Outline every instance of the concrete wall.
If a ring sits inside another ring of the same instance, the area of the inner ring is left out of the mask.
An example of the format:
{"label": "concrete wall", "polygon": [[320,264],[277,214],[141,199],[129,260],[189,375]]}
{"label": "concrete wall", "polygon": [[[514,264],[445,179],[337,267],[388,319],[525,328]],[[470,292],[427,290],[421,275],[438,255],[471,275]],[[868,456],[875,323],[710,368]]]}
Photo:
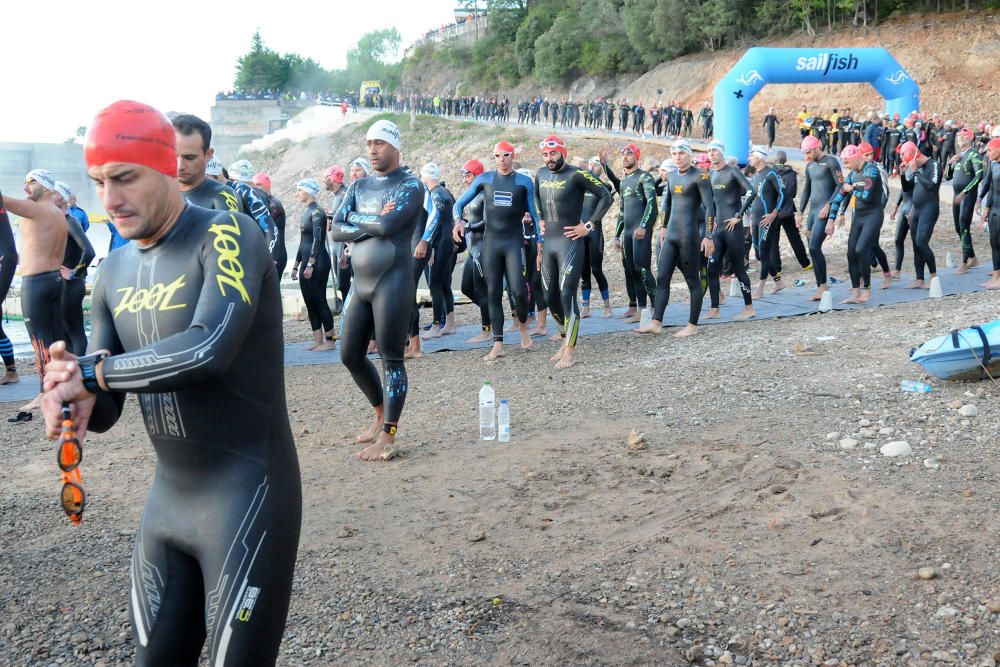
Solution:
{"label": "concrete wall", "polygon": [[268,100],[217,100],[211,111],[211,124],[213,132],[213,146],[218,157],[226,166],[235,161],[241,146],[283,127],[287,124],[288,120],[311,104],[312,102]]}
{"label": "concrete wall", "polygon": [[33,169],[42,168],[52,171],[58,180],[65,182],[77,196],[78,205],[86,210],[104,214],[86,171],[81,144],[50,144],[14,143],[0,142],[0,191],[9,193],[14,196],[23,197],[24,176]]}

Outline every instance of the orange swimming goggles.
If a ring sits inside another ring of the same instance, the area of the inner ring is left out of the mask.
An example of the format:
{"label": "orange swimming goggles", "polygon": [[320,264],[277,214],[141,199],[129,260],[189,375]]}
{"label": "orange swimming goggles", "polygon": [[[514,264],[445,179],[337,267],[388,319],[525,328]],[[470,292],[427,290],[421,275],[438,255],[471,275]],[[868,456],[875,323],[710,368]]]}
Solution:
{"label": "orange swimming goggles", "polygon": [[57,462],[62,473],[62,480],[63,484],[60,495],[60,499],[62,507],[72,523],[78,525],[82,522],[82,517],[86,501],[86,496],[82,486],[82,478],[80,473],[79,466],[82,461],[82,447],[75,433],[69,403],[64,403],[62,407],[62,431],[57,451]]}

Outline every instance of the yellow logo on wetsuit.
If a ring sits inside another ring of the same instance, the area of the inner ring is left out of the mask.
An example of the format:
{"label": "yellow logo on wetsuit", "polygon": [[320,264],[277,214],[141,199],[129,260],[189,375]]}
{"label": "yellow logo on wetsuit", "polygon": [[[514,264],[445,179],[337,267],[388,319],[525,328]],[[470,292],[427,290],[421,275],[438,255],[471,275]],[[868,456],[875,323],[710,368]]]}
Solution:
{"label": "yellow logo on wetsuit", "polygon": [[701,176],[701,180],[708,180],[710,177],[709,173],[707,172],[702,172]]}
{"label": "yellow logo on wetsuit", "polygon": [[683,193],[683,186],[679,185],[675,185],[674,188],[674,193],[680,194]]}
{"label": "yellow logo on wetsuit", "polygon": [[240,210],[238,201],[236,197],[233,193],[226,191],[222,191],[221,193],[229,211],[235,212],[239,212]]}
{"label": "yellow logo on wetsuit", "polygon": [[541,182],[540,187],[543,189],[563,189],[567,182],[563,180],[547,180]]}
{"label": "yellow logo on wetsuit", "polygon": [[232,225],[225,225],[217,223],[210,226],[209,231],[215,235],[213,246],[219,254],[217,262],[217,266],[223,275],[216,276],[217,282],[223,296],[227,296],[225,286],[230,286],[238,292],[245,303],[252,303],[243,282],[244,270],[239,259],[240,249],[239,243],[233,235],[240,236],[239,226],[235,216],[231,214]]}
{"label": "yellow logo on wetsuit", "polygon": [[185,285],[185,275],[182,275],[168,285],[157,283],[148,288],[140,288],[128,287],[117,289],[118,292],[124,293],[122,298],[113,311],[114,318],[124,311],[135,314],[141,311],[165,311],[184,308],[187,304],[173,304],[172,299],[177,290]]}
{"label": "yellow logo on wetsuit", "polygon": [[595,184],[603,186],[605,185],[588,170],[579,169],[578,172],[590,181]]}

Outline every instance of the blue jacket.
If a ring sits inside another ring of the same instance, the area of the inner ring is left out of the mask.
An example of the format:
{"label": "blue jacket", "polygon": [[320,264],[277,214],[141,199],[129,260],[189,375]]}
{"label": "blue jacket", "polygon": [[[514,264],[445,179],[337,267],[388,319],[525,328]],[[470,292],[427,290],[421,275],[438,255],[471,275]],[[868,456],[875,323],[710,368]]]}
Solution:
{"label": "blue jacket", "polygon": [[880,147],[880,141],[882,126],[875,123],[872,123],[867,129],[865,133],[865,141],[870,144],[874,148]]}

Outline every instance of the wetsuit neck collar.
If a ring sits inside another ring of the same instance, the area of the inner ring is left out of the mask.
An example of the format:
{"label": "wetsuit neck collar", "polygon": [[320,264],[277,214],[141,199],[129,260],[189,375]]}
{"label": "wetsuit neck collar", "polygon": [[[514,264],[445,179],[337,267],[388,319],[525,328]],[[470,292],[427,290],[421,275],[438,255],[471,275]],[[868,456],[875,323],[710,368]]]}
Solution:
{"label": "wetsuit neck collar", "polygon": [[173,221],[169,222],[164,225],[165,229],[155,240],[144,245],[137,239],[135,245],[141,251],[148,251],[160,245],[174,234],[175,230],[182,226],[178,223],[185,217],[191,205],[185,202],[179,213]]}
{"label": "wetsuit neck collar", "polygon": [[202,180],[185,190],[183,184],[181,184],[181,193],[188,193],[193,192],[203,187],[208,179],[207,175],[202,174]]}

